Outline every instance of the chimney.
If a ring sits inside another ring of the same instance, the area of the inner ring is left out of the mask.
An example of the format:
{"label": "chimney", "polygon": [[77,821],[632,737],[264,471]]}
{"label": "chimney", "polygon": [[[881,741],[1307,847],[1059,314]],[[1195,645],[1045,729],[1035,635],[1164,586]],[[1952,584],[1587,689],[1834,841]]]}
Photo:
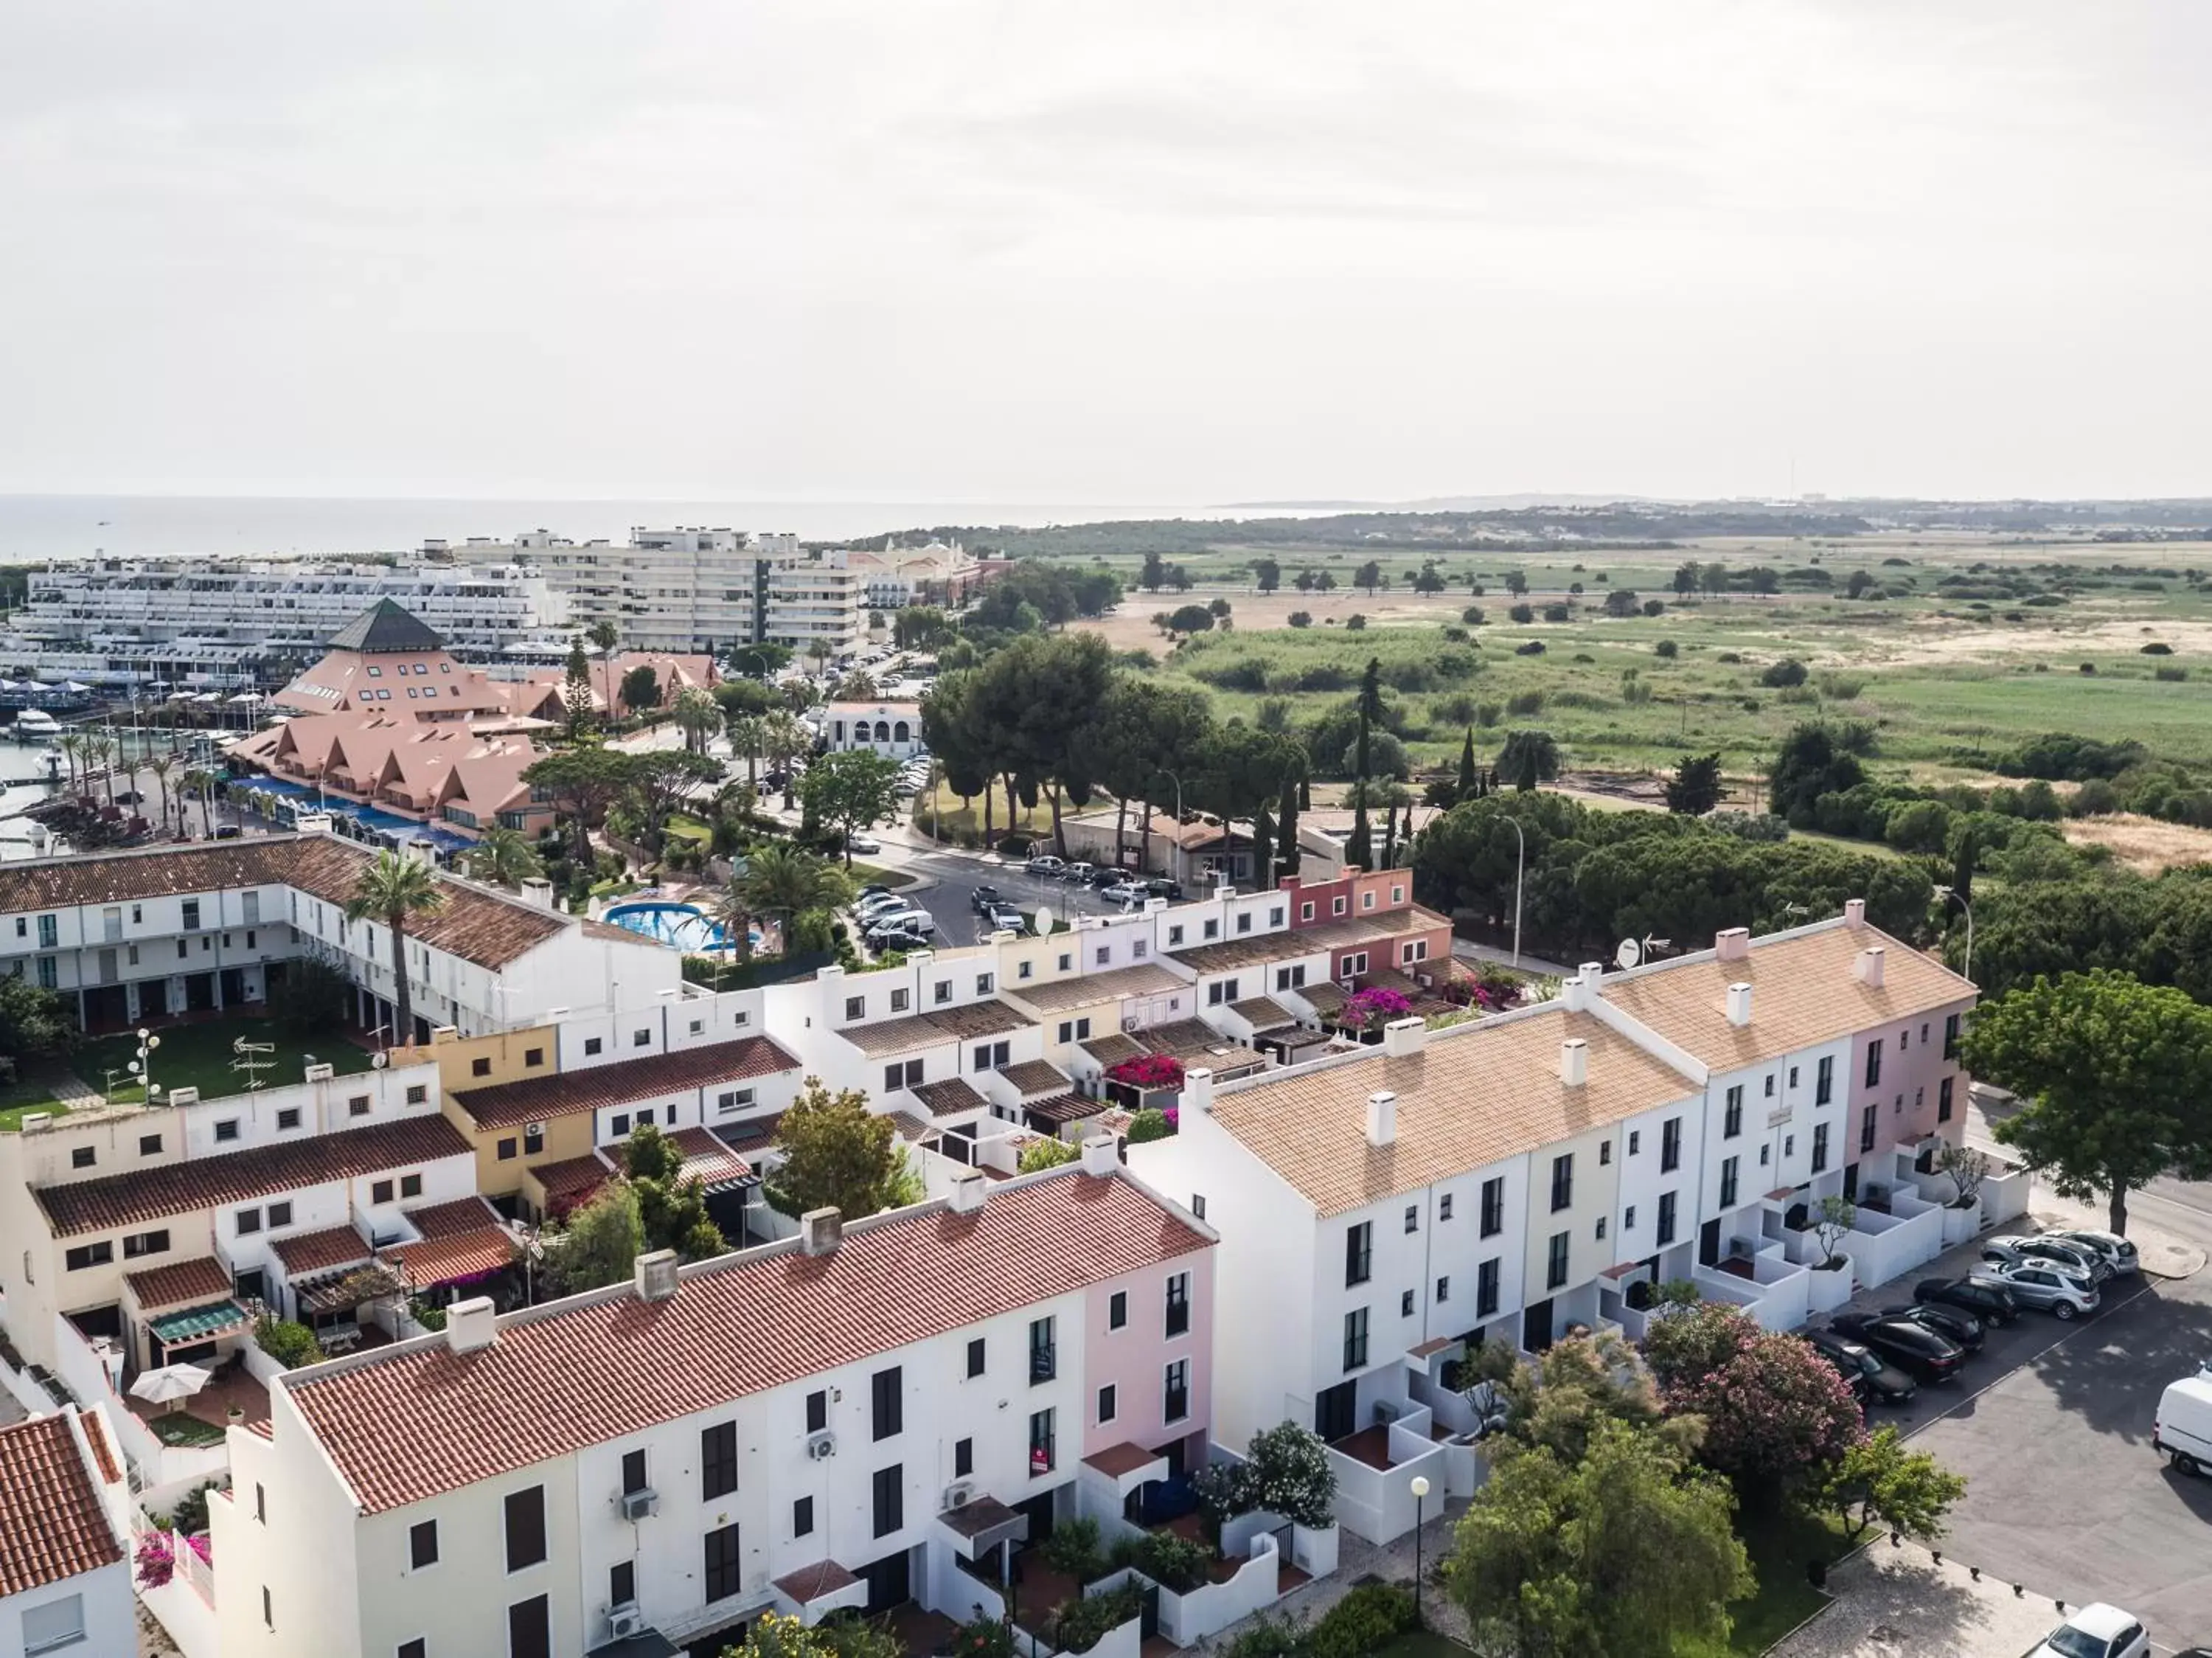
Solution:
{"label": "chimney", "polygon": [[970,1168],[955,1176],[950,1187],[950,1210],[956,1214],[974,1214],[984,1205],[989,1181],[981,1171]]}
{"label": "chimney", "polygon": [[555,908],[554,887],[550,881],[542,877],[530,877],[520,882],[520,895],[524,903],[534,908],[550,911]]}
{"label": "chimney", "polygon": [[1169,908],[1170,900],[1164,897],[1152,897],[1146,900],[1144,905],[1144,912],[1149,914],[1157,914]]}
{"label": "chimney", "polygon": [[1180,1106],[1184,1109],[1210,1113],[1213,1102],[1214,1077],[1211,1067],[1199,1066],[1187,1070],[1180,1095]]}
{"label": "chimney", "polygon": [[674,1250],[664,1249],[640,1253],[634,1260],[634,1284],[639,1298],[648,1302],[674,1299],[678,1289],[678,1257]]}
{"label": "chimney", "polygon": [[1561,986],[1561,1002],[1569,1012],[1583,1012],[1587,1010],[1590,1003],[1590,980],[1580,974],[1564,978]]}
{"label": "chimney", "polygon": [[1884,984],[1885,951],[1881,946],[1874,946],[1861,951],[1854,960],[1854,972],[1858,980],[1871,989],[1881,989]]}
{"label": "chimney", "polygon": [[1719,931],[1715,937],[1716,960],[1724,962],[1743,960],[1748,958],[1750,948],[1750,930],[1741,927]]}
{"label": "chimney", "polygon": [[434,1027],[431,1033],[431,1043],[434,1046],[452,1044],[459,1039],[458,1027],[449,1025],[441,1025]]}
{"label": "chimney", "polygon": [[1367,1103],[1366,1137],[1370,1144],[1378,1148],[1391,1145],[1395,1139],[1395,1094],[1390,1091],[1383,1090],[1370,1094]]}
{"label": "chimney", "polygon": [[1726,1001],[1727,1017],[1731,1025],[1739,1027],[1747,1027],[1751,1023],[1753,985],[1745,982],[1735,982],[1727,986]]}
{"label": "chimney", "polygon": [[449,1305],[446,1331],[449,1350],[456,1354],[473,1352],[492,1345],[498,1338],[495,1307],[489,1296],[477,1296]]}
{"label": "chimney", "polygon": [[1392,1021],[1384,1026],[1384,1051],[1389,1058],[1407,1057],[1420,1053],[1425,1046],[1426,1032],[1425,1020],[1415,1015]]}
{"label": "chimney", "polygon": [[1853,899],[1846,901],[1844,907],[1844,918],[1846,927],[1854,930],[1864,929],[1865,923],[1865,900],[1862,899]]}
{"label": "chimney", "polygon": [[1601,962],[1591,961],[1579,964],[1577,972],[1588,984],[1595,985],[1601,979],[1605,966]]}
{"label": "chimney", "polygon": [[802,1253],[809,1256],[825,1257],[835,1253],[842,1241],[842,1216],[839,1210],[833,1206],[808,1211],[800,1217],[800,1235]]}
{"label": "chimney", "polygon": [[1579,1088],[1586,1084],[1588,1070],[1588,1041],[1581,1038],[1571,1038],[1562,1041],[1560,1058],[1560,1080],[1564,1085],[1571,1088]]}
{"label": "chimney", "polygon": [[319,1063],[304,1067],[303,1080],[308,1083],[324,1083],[331,1081],[335,1076],[334,1065],[329,1063]]}
{"label": "chimney", "polygon": [[163,1096],[171,1107],[181,1107],[197,1105],[200,1101],[201,1091],[196,1087],[186,1086],[168,1090]]}
{"label": "chimney", "polygon": [[1118,1142],[1113,1135],[1097,1134],[1087,1137],[1082,1142],[1080,1153],[1083,1173],[1088,1176],[1103,1178],[1114,1174],[1120,1164]]}
{"label": "chimney", "polygon": [[926,966],[934,960],[934,949],[923,949],[907,953],[905,960],[908,966],[915,967]]}

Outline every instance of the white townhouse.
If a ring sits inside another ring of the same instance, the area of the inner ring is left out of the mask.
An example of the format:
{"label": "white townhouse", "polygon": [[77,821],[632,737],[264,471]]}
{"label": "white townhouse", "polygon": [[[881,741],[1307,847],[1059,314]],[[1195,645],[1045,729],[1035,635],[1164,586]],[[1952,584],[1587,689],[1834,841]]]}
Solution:
{"label": "white townhouse", "polygon": [[38,1658],[47,1654],[124,1658],[138,1650],[130,1549],[133,1496],[99,1411],[65,1408],[0,1428],[0,1658]]}
{"label": "white townhouse", "polygon": [[832,701],[823,713],[823,733],[830,753],[863,750],[903,760],[926,750],[919,703],[882,701],[868,702]]}
{"label": "white townhouse", "polygon": [[976,1605],[999,1610],[1008,1556],[1079,1511],[1118,1524],[1126,1469],[1128,1495],[1201,1460],[1210,1429],[1213,1234],[1127,1175],[1102,1137],[1078,1165],[999,1184],[969,1171],[950,1198],[843,1226],[834,1210],[807,1216],[799,1237],[681,1269],[666,1253],[641,1258],[635,1282],[495,1319],[489,1303],[458,1304],[444,1332],[278,1377],[267,1435],[233,1431],[233,1484],[210,1514],[224,1658],[574,1658],[588,1651],[719,1653],[769,1609],[815,1621],[843,1606],[886,1612],[911,1602],[964,1621]]}

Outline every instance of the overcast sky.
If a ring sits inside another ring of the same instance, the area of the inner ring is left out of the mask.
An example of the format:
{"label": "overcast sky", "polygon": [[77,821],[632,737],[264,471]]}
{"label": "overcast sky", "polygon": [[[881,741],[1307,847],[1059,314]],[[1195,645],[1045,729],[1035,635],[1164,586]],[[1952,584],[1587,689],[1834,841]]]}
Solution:
{"label": "overcast sky", "polygon": [[1973,496],[2212,493],[2204,405],[2212,380],[2212,158],[2203,88],[2212,7],[2063,0],[1292,4],[1290,0],[870,0],[386,1],[352,6],[9,0],[0,37],[0,491],[1156,503],[1511,492],[1776,493],[1800,490]]}

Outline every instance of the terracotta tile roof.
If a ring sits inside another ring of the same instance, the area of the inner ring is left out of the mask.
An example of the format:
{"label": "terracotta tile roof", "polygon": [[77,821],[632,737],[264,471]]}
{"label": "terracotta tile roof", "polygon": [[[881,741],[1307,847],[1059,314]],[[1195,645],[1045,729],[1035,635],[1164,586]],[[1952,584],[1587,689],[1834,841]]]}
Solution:
{"label": "terracotta tile roof", "polygon": [[1103,1067],[1109,1067],[1123,1060],[1140,1055],[1146,1051],[1142,1045],[1127,1035],[1119,1033],[1108,1033],[1078,1044],[1080,1049]]}
{"label": "terracotta tile roof", "polygon": [[500,1222],[497,1213],[481,1196],[473,1196],[403,1211],[405,1219],[413,1225],[424,1240],[435,1240],[474,1232],[488,1225],[496,1226]]}
{"label": "terracotta tile roof", "polygon": [[917,1085],[909,1091],[936,1116],[955,1115],[966,1111],[988,1108],[988,1101],[970,1084],[963,1079],[954,1077]]}
{"label": "terracotta tile roof", "polygon": [[1186,1065],[1206,1064],[1213,1070],[1217,1077],[1266,1064],[1265,1057],[1196,1018],[1147,1027],[1136,1033],[1137,1039],[1154,1052],[1171,1055],[1186,1062]]}
{"label": "terracotta tile roof", "polygon": [[681,1092],[746,1080],[798,1068],[799,1062],[768,1037],[753,1036],[456,1093],[457,1104],[482,1130],[511,1128]]}
{"label": "terracotta tile roof", "polygon": [[549,1204],[562,1200],[581,1202],[618,1173],[607,1160],[595,1153],[539,1165],[526,1170],[527,1177],[537,1181]]}
{"label": "terracotta tile roof", "polygon": [[1004,994],[1042,1014],[1051,1014],[1132,996],[1150,995],[1170,990],[1188,987],[1188,981],[1157,962],[1139,964],[1120,969],[1039,983],[1017,983],[1006,988]]}
{"label": "terracotta tile roof", "polygon": [[[1395,1059],[1373,1048],[1355,1060],[1280,1073],[1217,1095],[1212,1114],[1218,1125],[1303,1195],[1324,1218],[1457,1175],[1693,1094],[1698,1086],[1590,1015],[1567,1013],[1553,1004],[1536,1013],[1459,1026],[1431,1033],[1422,1052]],[[1395,1143],[1381,1149],[1370,1145],[1364,1134],[1368,1096],[1386,1088],[1396,1094]],[[1576,1089],[1558,1081],[1562,1041],[1578,1037],[1588,1042],[1588,1082]]]}
{"label": "terracotta tile roof", "polygon": [[473,1155],[470,1143],[441,1115],[431,1114],[364,1128],[283,1143],[79,1183],[40,1188],[34,1194],[58,1237],[111,1229],[425,1163],[447,1156]]}
{"label": "terracotta tile roof", "polygon": [[[1708,953],[1599,980],[1598,990],[1606,1000],[1717,1070],[1753,1064],[1803,1048],[1959,1006],[1978,994],[1972,984],[1911,947],[1871,926],[1854,930],[1838,923],[1753,944],[1747,958],[1723,962]],[[1858,953],[1872,945],[1884,948],[1885,983],[1879,991],[1863,984],[1852,971]],[[1727,986],[1738,982],[1753,984],[1751,1023],[1740,1028],[1729,1023],[1725,1009]]]}
{"label": "terracotta tile roof", "polygon": [[889,1117],[899,1136],[909,1143],[918,1143],[938,1133],[933,1125],[908,1112],[894,1111]]}
{"label": "terracotta tile roof", "polygon": [[0,1429],[0,1597],[13,1596],[112,1564],[124,1557],[101,1505],[100,1497],[71,1430],[69,1413],[55,1413]]}
{"label": "terracotta tile roof", "polygon": [[[251,838],[209,846],[94,854],[0,866],[0,912],[106,904],[180,893],[284,883],[337,906],[346,903],[372,854],[334,836]],[[503,967],[560,932],[568,924],[560,917],[454,881],[440,878],[448,902],[439,914],[410,921],[410,936],[484,967]]]}
{"label": "terracotta tile roof", "polygon": [[1279,1003],[1267,997],[1255,997],[1231,1004],[1231,1011],[1246,1021],[1256,1033],[1297,1022],[1291,1015]]}
{"label": "terracotta tile roof", "polygon": [[99,1478],[104,1483],[112,1484],[120,1483],[125,1477],[100,1415],[98,1411],[86,1411],[80,1414],[79,1420]]}
{"label": "terracotta tile roof", "polygon": [[1044,1098],[1024,1100],[1020,1108],[1025,1113],[1061,1126],[1099,1115],[1108,1108],[1108,1102],[1088,1098],[1067,1091]]}
{"label": "terracotta tile roof", "polygon": [[211,1257],[125,1274],[125,1278],[141,1310],[148,1313],[228,1299],[234,1289],[228,1271]]}
{"label": "terracotta tile roof", "polygon": [[1348,917],[1306,927],[1239,937],[1171,953],[1171,957],[1201,976],[1320,954],[1328,950],[1372,943],[1449,925],[1445,918],[1418,905],[1364,916]]}
{"label": "terracotta tile roof", "polygon": [[750,1159],[773,1147],[782,1113],[775,1112],[763,1117],[723,1125],[718,1136],[731,1150]]}
{"label": "terracotta tile roof", "polygon": [[1024,1096],[1065,1090],[1071,1081],[1067,1076],[1048,1063],[1042,1060],[1029,1060],[1000,1068],[999,1073]]}
{"label": "terracotta tile roof", "polygon": [[957,1216],[939,1204],[854,1227],[834,1254],[808,1258],[789,1243],[686,1270],[674,1298],[648,1303],[625,1291],[603,1292],[503,1320],[492,1345],[460,1356],[442,1344],[279,1380],[367,1510],[382,1512],[614,1439],[1207,1247],[1210,1240],[1125,1178],[1093,1179],[1073,1170],[994,1192],[979,1211]]}
{"label": "terracotta tile roof", "polygon": [[916,1049],[1000,1034],[1036,1024],[1035,1019],[994,998],[959,1007],[950,1007],[916,1015],[843,1028],[837,1033],[867,1057],[877,1058],[908,1053]]}
{"label": "terracotta tile roof", "polygon": [[1109,1477],[1116,1478],[1164,1460],[1164,1454],[1152,1451],[1127,1441],[1083,1459],[1085,1465]]}
{"label": "terracotta tile roof", "polygon": [[1322,980],[1296,988],[1297,992],[1319,1015],[1327,1015],[1340,1010],[1348,999],[1347,994],[1334,981]]}
{"label": "terracotta tile roof", "polygon": [[679,1173],[682,1179],[697,1179],[709,1187],[750,1178],[750,1164],[708,1129],[695,1127],[678,1131],[668,1137],[684,1157]]}
{"label": "terracotta tile roof", "polygon": [[479,1277],[512,1264],[517,1251],[510,1234],[496,1226],[486,1225],[470,1231],[451,1234],[415,1243],[390,1246],[380,1252],[380,1258],[393,1265],[413,1288],[424,1289],[450,1282]]}
{"label": "terracotta tile roof", "polygon": [[372,1256],[371,1246],[350,1226],[340,1226],[291,1236],[275,1241],[271,1246],[289,1278],[367,1262]]}
{"label": "terracotta tile roof", "polygon": [[820,1598],[855,1586],[860,1580],[836,1561],[825,1559],[774,1580],[774,1587],[793,1602],[803,1606]]}

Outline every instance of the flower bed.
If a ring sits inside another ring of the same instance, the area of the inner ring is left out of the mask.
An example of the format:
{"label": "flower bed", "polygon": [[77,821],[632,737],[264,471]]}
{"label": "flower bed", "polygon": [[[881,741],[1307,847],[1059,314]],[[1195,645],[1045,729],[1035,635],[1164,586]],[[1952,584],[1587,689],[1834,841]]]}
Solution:
{"label": "flower bed", "polygon": [[1144,1054],[1121,1060],[1106,1070],[1106,1079],[1144,1092],[1181,1089],[1185,1079],[1185,1069],[1182,1061],[1168,1054]]}
{"label": "flower bed", "polygon": [[1407,997],[1387,988],[1373,987],[1357,991],[1346,1003],[1336,1021],[1344,1028],[1364,1031],[1377,1029],[1391,1021],[1408,1016],[1413,1005]]}

